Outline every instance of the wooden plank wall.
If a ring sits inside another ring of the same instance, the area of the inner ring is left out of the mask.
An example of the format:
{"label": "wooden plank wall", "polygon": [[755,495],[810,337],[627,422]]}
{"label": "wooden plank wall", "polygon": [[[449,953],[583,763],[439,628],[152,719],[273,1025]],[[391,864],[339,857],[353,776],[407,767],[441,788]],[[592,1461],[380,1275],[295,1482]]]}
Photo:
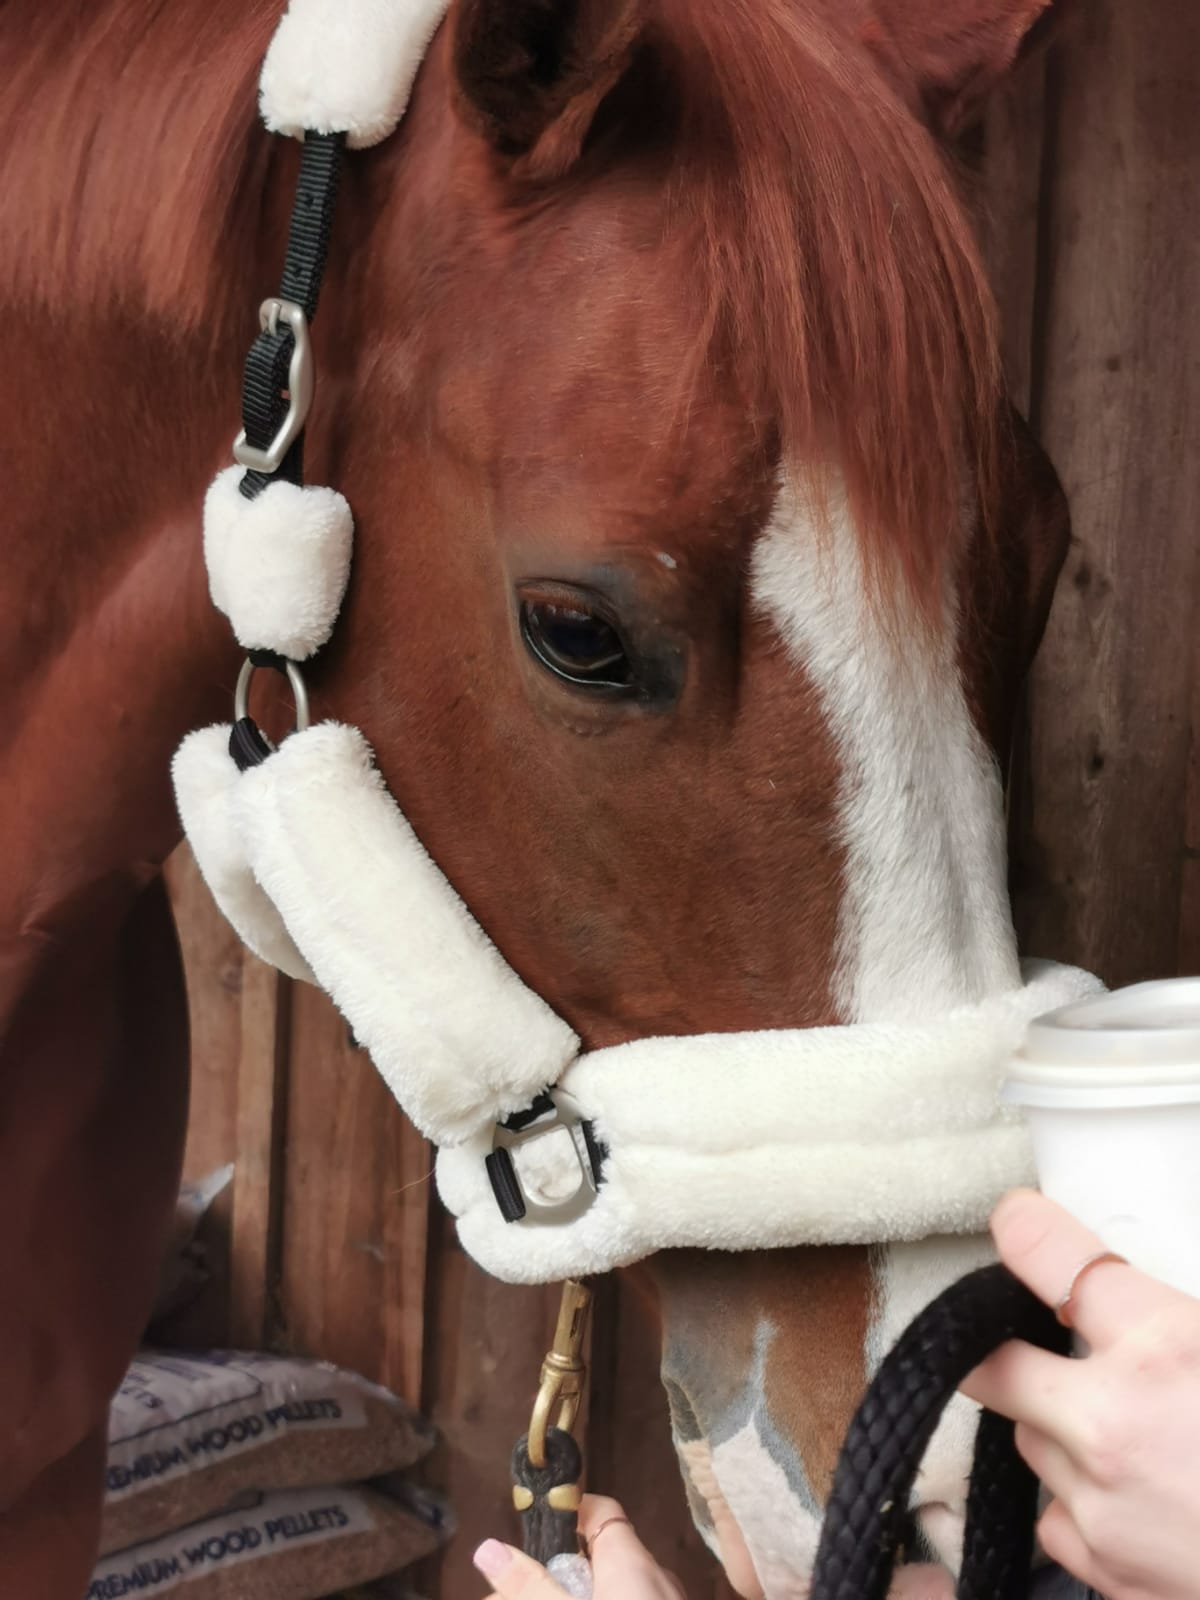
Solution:
{"label": "wooden plank wall", "polygon": [[[1075,538],[1044,648],[1033,676],[1014,804],[1013,871],[1018,922],[1026,949],[1082,962],[1115,982],[1200,968],[1200,637],[1195,626],[1200,575],[1200,462],[1195,449],[1200,370],[1200,152],[1194,109],[1200,96],[1200,10],[1188,0],[1083,0],[1069,36],[997,101],[986,125],[982,192],[983,230],[1004,319],[1006,358],[1015,395],[1054,457],[1074,504]],[[430,1598],[462,1600],[481,1592],[468,1557],[477,1539],[508,1527],[505,1457],[524,1422],[554,1313],[554,1291],[510,1289],[489,1281],[464,1258],[431,1196],[431,1158],[323,997],[275,977],[243,953],[215,915],[187,857],[170,869],[188,965],[194,1032],[195,1108],[187,1162],[192,1174],[234,1159],[238,1177],[218,1216],[220,1281],[191,1316],[191,1337],[268,1343],[341,1360],[394,1387],[436,1419],[445,1437],[429,1475],[454,1500],[462,1536],[420,1576]],[[596,1317],[588,1440],[593,1482],[621,1490],[659,1554],[682,1575],[691,1600],[729,1596],[690,1526],[669,1443],[653,1329],[630,1278],[605,1285]]]}
{"label": "wooden plank wall", "polygon": [[1088,965],[1114,984],[1200,969],[1200,659],[1196,623],[1200,584],[1200,316],[1200,143],[1194,111],[1200,86],[1200,9],[1186,0],[1081,0],[1063,44],[1004,97],[988,131],[996,165],[991,237],[1010,360],[1034,426],[1059,470],[1072,505],[1073,540],[1046,638],[1032,674],[1024,758],[1014,816],[1013,879],[1018,926],[1026,949]]}

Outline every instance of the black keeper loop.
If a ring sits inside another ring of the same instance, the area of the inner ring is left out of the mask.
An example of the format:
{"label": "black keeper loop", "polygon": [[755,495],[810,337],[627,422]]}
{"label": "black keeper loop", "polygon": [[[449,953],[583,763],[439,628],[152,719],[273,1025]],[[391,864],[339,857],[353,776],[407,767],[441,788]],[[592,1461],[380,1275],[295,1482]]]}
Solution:
{"label": "black keeper loop", "polygon": [[277,652],[262,648],[253,648],[248,651],[248,657],[255,668],[273,670],[286,676],[288,663],[287,658]]}

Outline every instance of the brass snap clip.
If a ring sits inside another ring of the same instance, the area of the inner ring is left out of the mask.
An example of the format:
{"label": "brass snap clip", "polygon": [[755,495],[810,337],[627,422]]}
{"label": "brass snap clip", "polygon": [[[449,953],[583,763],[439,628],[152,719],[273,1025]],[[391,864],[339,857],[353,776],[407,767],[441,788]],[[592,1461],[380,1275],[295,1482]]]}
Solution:
{"label": "brass snap clip", "polygon": [[528,1453],[531,1464],[540,1470],[546,1467],[546,1434],[549,1427],[557,1427],[568,1433],[572,1431],[582,1402],[586,1369],[582,1358],[592,1297],[592,1291],[578,1280],[567,1280],[563,1285],[553,1344],[542,1363],[538,1391],[528,1431]]}

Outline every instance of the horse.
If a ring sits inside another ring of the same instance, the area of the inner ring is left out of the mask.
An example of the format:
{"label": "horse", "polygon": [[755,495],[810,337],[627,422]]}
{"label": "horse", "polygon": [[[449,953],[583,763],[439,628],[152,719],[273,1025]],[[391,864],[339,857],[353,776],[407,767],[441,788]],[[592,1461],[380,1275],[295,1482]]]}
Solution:
{"label": "horse", "polygon": [[[1006,404],[991,300],[946,143],[1042,28],[1049,0],[456,0],[429,47],[399,136],[347,163],[316,346],[323,384],[307,447],[315,478],[346,490],[358,525],[353,576],[337,635],[310,675],[315,706],[368,727],[380,768],[417,833],[511,966],[595,1048],[649,1036],[922,1019],[1012,988],[1020,979],[1004,884],[1003,779],[1020,684],[1045,622],[1069,527],[1055,474]],[[15,1591],[60,1600],[82,1592],[96,1547],[106,1405],[144,1325],[177,1185],[187,1100],[185,998],[159,869],[179,838],[168,767],[183,733],[224,713],[239,656],[207,593],[198,521],[205,485],[229,456],[232,385],[254,307],[281,261],[297,152],[256,125],[255,82],[279,0],[93,0],[83,8],[10,0],[0,13],[5,173],[0,189],[8,555],[3,577],[6,732],[2,1166],[5,1189],[0,1397],[15,1426],[0,1469],[0,1555]],[[836,1447],[861,1388],[908,1315],[984,1253],[978,1239],[933,1239],[894,1245],[665,1253],[651,1264],[663,1318],[663,1368],[686,1486],[698,1523],[743,1596],[803,1594]],[[943,1426],[913,1503],[929,1552],[954,1563],[972,1415],[963,1406]]]}

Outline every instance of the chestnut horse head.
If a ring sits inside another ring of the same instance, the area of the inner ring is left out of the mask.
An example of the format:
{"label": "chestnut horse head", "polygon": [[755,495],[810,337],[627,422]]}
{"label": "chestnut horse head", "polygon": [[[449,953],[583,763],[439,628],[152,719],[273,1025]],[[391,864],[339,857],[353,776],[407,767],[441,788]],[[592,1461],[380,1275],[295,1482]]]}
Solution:
{"label": "chestnut horse head", "polygon": [[[400,135],[348,164],[317,342],[323,386],[309,435],[313,478],[342,488],[356,511],[355,571],[337,634],[311,678],[318,710],[361,724],[412,826],[510,963],[594,1047],[643,1036],[926,1018],[1018,982],[1005,888],[1002,776],[1017,688],[1039,637],[1066,535],[1055,479],[1010,418],[999,378],[992,301],[940,140],[1015,58],[1048,0],[576,0],[458,0],[428,53]],[[61,328],[63,416],[80,404],[113,446],[80,463],[52,524],[32,490],[15,508],[39,661],[95,634],[82,620],[116,603],[125,642],[154,649],[159,672],[136,696],[139,761],[120,766],[94,733],[83,739],[96,780],[121,784],[128,803],[77,856],[134,863],[174,842],[162,777],[184,729],[220,710],[237,654],[205,612],[196,523],[204,482],[228,458],[232,389],[246,318],[278,262],[293,152],[265,152],[249,89],[278,8],[182,0],[144,20],[136,0],[101,0],[91,20],[41,18],[31,0],[9,0],[5,48],[14,60],[3,274],[27,324],[10,405],[15,416]],[[935,1240],[919,1246],[660,1257],[666,1379],[695,1513],[744,1594],[802,1593],[835,1449],[863,1383],[895,1330],[979,1248]],[[949,1556],[962,1506],[961,1451],[920,1486],[927,1533]],[[55,442],[27,426],[32,484],[50,482]]]}

